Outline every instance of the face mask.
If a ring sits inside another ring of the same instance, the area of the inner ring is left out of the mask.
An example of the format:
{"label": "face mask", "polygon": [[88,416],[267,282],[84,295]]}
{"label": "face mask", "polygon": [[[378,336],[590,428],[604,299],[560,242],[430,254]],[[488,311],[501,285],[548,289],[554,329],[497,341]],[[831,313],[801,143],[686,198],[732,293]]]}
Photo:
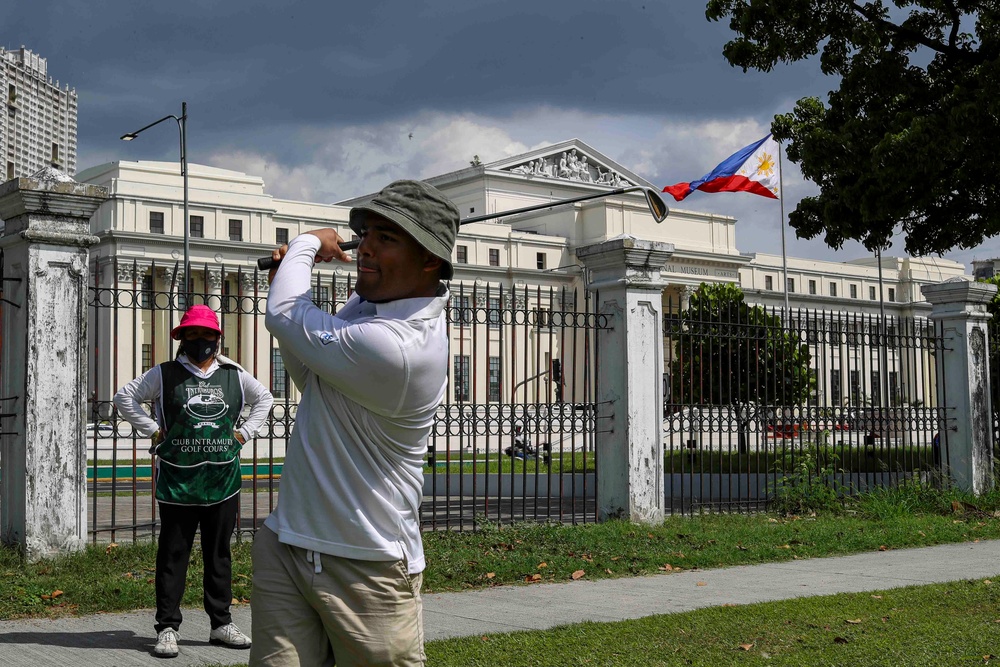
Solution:
{"label": "face mask", "polygon": [[184,353],[195,363],[199,364],[214,356],[218,348],[218,337],[214,340],[210,340],[199,338],[191,340],[184,339],[181,345]]}

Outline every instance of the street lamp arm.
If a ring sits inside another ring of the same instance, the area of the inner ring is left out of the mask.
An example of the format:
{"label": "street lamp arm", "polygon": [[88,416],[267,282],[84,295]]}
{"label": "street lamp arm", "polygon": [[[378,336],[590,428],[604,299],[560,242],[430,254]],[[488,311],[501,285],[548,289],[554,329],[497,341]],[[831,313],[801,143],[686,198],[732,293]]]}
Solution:
{"label": "street lamp arm", "polygon": [[119,138],[124,141],[131,141],[144,131],[157,125],[169,119],[176,121],[179,132],[180,146],[180,165],[183,182],[183,218],[182,222],[183,232],[185,300],[185,304],[188,304],[189,287],[191,279],[190,264],[189,229],[189,194],[186,138],[187,102],[182,102],[181,113],[179,117],[172,114],[167,115],[133,132],[123,135]]}
{"label": "street lamp arm", "polygon": [[144,131],[161,123],[169,119],[175,120],[180,125],[187,117],[177,117],[176,115],[170,114],[133,132],[127,133],[121,136],[120,139],[126,141],[132,140]]}

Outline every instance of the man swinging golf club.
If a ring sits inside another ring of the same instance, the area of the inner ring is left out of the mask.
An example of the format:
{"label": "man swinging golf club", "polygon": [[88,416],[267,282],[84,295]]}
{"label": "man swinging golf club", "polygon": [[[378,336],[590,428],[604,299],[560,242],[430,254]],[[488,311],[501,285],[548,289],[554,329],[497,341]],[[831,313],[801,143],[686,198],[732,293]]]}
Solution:
{"label": "man swinging golf club", "polygon": [[318,309],[310,299],[311,275],[315,261],[350,261],[340,246],[342,240],[331,228],[302,234],[272,254],[282,264],[273,274],[265,324],[279,343],[287,372],[302,393],[295,427],[288,446],[278,504],[256,536],[253,555],[254,569],[252,665],[424,665],[421,586],[424,558],[419,522],[425,452],[436,409],[446,392],[448,341],[444,312],[450,295],[441,281],[452,278],[451,256],[459,223],[458,209],[433,186],[410,180],[391,183],[370,202],[350,210],[350,226],[361,239],[355,256],[358,276],[354,294],[335,316]]}

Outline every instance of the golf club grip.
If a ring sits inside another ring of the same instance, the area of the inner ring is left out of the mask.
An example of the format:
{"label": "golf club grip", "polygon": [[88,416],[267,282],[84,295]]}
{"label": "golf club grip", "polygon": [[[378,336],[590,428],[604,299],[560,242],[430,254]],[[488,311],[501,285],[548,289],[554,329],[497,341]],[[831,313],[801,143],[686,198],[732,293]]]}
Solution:
{"label": "golf club grip", "polygon": [[[268,271],[272,269],[276,269],[280,264],[280,260],[276,261],[270,256],[259,258],[256,263],[259,270],[264,271]],[[357,240],[352,241],[348,241],[340,244],[340,248],[345,251],[355,250],[361,242]]]}

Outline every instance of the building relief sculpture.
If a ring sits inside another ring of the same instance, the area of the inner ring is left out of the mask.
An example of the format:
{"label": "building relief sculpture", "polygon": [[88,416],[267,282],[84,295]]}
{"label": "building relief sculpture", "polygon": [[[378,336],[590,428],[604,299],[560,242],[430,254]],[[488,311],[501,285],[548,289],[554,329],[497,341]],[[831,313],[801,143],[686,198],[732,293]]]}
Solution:
{"label": "building relief sculpture", "polygon": [[605,185],[609,187],[627,187],[633,184],[612,169],[604,170],[598,163],[591,163],[586,155],[579,155],[577,149],[574,148],[560,154],[550,165],[549,157],[543,157],[526,162],[507,169],[511,173],[532,177],[553,178]]}

